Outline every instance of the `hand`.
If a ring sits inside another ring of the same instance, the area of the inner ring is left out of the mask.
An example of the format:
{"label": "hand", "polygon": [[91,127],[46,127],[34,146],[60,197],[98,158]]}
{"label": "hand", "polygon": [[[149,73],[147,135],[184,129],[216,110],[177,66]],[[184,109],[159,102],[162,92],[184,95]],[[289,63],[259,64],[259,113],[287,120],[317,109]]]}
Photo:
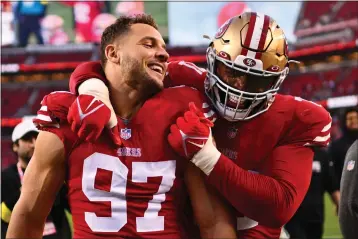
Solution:
{"label": "hand", "polygon": [[221,155],[214,144],[211,134],[211,127],[213,127],[213,123],[208,119],[205,116],[200,110],[196,108],[195,104],[192,101],[189,105],[189,111],[185,112],[183,117],[179,117],[176,122],[176,123],[171,126],[168,138],[169,143],[174,150],[180,155],[189,159],[200,169],[207,175],[209,175],[218,161]]}
{"label": "hand", "polygon": [[211,131],[210,129],[213,125],[213,123],[205,117],[203,113],[197,108],[192,101],[189,105],[189,111],[185,112],[183,117],[179,117],[176,122],[176,124],[173,124],[170,128],[170,133],[168,136],[168,140],[172,148],[180,155],[190,159],[198,152],[202,149],[208,140],[211,135]]}
{"label": "hand", "polygon": [[[91,95],[82,94],[77,97],[70,107],[67,118],[68,121],[71,126],[71,130],[77,134],[80,139],[88,141],[93,142],[98,139],[109,120],[111,115],[111,111],[102,101]],[[121,146],[121,139],[120,141],[118,126],[116,125],[108,129],[110,136],[116,145]]]}

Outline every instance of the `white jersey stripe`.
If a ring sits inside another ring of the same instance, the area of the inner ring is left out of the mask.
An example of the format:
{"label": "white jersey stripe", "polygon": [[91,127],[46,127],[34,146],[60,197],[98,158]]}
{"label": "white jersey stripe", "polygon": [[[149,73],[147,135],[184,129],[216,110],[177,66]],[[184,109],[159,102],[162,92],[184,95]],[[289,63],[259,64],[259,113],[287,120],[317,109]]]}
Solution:
{"label": "white jersey stripe", "polygon": [[51,118],[48,116],[42,114],[38,114],[36,118],[43,121],[52,122]]}
{"label": "white jersey stripe", "polygon": [[[256,20],[254,28],[252,37],[250,43],[249,48],[254,49],[258,49],[258,47],[263,29],[265,15],[261,13],[257,13]],[[254,59],[256,54],[257,53],[249,50],[248,51],[247,56]]]}
{"label": "white jersey stripe", "polygon": [[324,137],[318,136],[312,141],[319,142],[323,142],[327,141],[330,137],[330,133],[326,136],[322,136]]}
{"label": "white jersey stripe", "polygon": [[331,127],[332,122],[331,122],[323,128],[321,132],[327,132]]}

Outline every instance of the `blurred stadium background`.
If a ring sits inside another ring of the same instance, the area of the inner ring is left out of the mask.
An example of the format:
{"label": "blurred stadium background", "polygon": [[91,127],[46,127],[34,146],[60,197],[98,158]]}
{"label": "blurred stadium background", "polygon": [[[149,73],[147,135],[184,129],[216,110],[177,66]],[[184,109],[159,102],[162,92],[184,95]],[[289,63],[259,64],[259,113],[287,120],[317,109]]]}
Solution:
{"label": "blurred stadium background", "polygon": [[[132,2],[117,1],[105,2],[94,1],[90,2],[82,1],[40,1],[46,8],[40,26],[44,44],[38,44],[34,34],[30,36],[28,44],[20,47],[18,34],[21,29],[17,2],[1,1],[2,34],[1,39],[1,164],[3,169],[16,160],[11,148],[11,134],[14,126],[26,117],[36,114],[43,96],[54,90],[67,90],[69,75],[80,62],[99,59],[98,43],[103,29],[120,15],[144,12],[152,14],[157,21],[161,32],[167,42],[171,60],[184,60],[193,62],[204,67],[206,63],[205,52],[208,43],[201,39],[202,34],[213,34],[220,24],[232,16],[248,10],[261,11],[263,6],[270,6],[266,12],[282,24],[289,39],[289,58],[300,61],[300,65],[292,65],[288,76],[283,85],[281,93],[290,94],[318,102],[329,110],[333,118],[333,139],[340,136],[339,120],[342,110],[346,107],[358,105],[358,10],[356,2],[344,1],[316,2],[299,2],[294,4],[295,9],[288,9],[292,4],[281,2],[269,3],[239,2],[210,2],[204,3],[159,1],[159,2],[140,1]],[[337,238],[341,237],[333,208],[327,196],[326,209],[325,238]],[[297,17],[291,22],[284,22],[274,14],[279,12],[294,13]],[[287,32],[285,26],[291,24],[292,32]],[[33,2],[27,1],[30,7]]]}

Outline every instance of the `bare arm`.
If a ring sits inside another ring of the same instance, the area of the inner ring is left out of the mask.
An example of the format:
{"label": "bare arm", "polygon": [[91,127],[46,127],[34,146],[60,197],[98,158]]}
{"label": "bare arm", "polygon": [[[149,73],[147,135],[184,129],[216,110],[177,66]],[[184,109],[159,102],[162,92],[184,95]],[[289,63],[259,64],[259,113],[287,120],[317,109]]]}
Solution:
{"label": "bare arm", "polygon": [[11,218],[6,238],[42,238],[45,221],[51,209],[57,193],[63,184],[65,177],[65,173],[66,169],[64,147],[63,143],[55,134],[42,131],[38,136],[35,147],[35,152],[26,170],[19,200],[15,206]]}
{"label": "bare arm", "polygon": [[338,215],[340,200],[340,191],[337,190],[337,191],[332,192],[330,195],[331,199],[334,204],[336,208],[336,214]]}
{"label": "bare arm", "polygon": [[191,163],[189,162],[185,178],[194,213],[195,219],[200,229],[201,238],[237,238],[236,233],[235,215],[231,213],[233,211],[223,199],[217,195],[213,188],[207,186],[204,181],[204,176],[200,170]]}

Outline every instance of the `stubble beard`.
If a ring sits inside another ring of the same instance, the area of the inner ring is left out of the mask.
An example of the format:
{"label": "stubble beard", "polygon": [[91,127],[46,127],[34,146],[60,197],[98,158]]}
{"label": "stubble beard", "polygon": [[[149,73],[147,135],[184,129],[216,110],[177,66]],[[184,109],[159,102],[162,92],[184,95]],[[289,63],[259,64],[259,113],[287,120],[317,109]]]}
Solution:
{"label": "stubble beard", "polygon": [[126,72],[126,78],[129,86],[141,92],[141,95],[146,98],[149,98],[163,90],[163,84],[161,84],[154,79],[149,75],[145,66],[135,59],[128,56],[123,60],[124,64],[123,69],[124,67],[124,72]]}

